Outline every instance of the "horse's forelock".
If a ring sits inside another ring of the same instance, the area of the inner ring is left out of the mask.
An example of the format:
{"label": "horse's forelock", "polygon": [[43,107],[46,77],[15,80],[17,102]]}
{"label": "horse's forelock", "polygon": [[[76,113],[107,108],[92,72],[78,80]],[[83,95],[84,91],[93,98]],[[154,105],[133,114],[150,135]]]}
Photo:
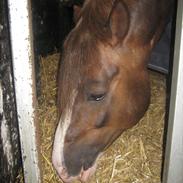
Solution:
{"label": "horse's forelock", "polygon": [[58,97],[62,97],[59,100],[63,109],[66,105],[70,95],[73,90],[77,90],[79,84],[85,77],[86,70],[88,64],[92,65],[93,64],[97,64],[98,61],[99,63],[99,52],[97,48],[98,48],[98,42],[89,35],[87,33],[79,34],[78,35],[77,31],[70,34],[64,49],[61,62],[61,69],[59,77],[59,86]]}
{"label": "horse's forelock", "polygon": [[68,36],[65,42],[65,48],[63,54],[60,74],[59,78],[60,82],[59,87],[60,85],[58,97],[62,98],[58,100],[61,101],[61,106],[63,107],[65,106],[70,95],[73,90],[77,88],[80,81],[85,77],[83,72],[87,64],[91,64],[88,62],[93,62],[93,64],[98,64],[99,60],[99,56],[100,56],[98,48],[98,43],[101,42],[105,45],[111,37],[111,32],[110,28],[106,26],[112,6],[113,0],[106,0],[102,1],[94,0],[89,0],[85,2],[85,3],[81,13],[82,21],[79,21],[75,28],[71,32]]}

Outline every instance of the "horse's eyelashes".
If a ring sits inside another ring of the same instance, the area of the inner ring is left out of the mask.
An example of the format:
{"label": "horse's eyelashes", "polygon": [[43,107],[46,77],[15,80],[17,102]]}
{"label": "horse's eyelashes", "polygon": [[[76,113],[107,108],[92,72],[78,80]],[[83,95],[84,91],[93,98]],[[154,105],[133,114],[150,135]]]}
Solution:
{"label": "horse's eyelashes", "polygon": [[100,93],[102,94],[89,94],[87,98],[88,101],[100,101],[104,99],[106,94],[104,93]]}

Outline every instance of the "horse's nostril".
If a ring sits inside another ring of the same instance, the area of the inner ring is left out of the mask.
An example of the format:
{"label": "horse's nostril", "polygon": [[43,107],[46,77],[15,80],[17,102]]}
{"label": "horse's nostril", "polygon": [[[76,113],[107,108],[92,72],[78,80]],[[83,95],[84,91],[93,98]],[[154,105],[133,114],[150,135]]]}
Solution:
{"label": "horse's nostril", "polygon": [[85,162],[83,166],[83,170],[85,171],[91,167],[92,166],[92,162]]}

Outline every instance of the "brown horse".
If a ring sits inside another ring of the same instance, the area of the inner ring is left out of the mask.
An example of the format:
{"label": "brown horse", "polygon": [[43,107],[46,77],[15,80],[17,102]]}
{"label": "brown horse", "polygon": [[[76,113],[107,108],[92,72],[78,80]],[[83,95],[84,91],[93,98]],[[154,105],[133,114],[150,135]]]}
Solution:
{"label": "brown horse", "polygon": [[161,0],[86,0],[82,8],[75,27],[68,36],[64,44],[59,74],[58,89],[58,104],[59,120],[57,129],[55,135],[52,158],[53,164],[58,174],[64,182],[70,182],[75,179],[83,181],[87,181],[89,176],[94,172],[96,161],[100,154],[105,149],[123,132],[137,123],[144,114],[148,107],[150,99],[150,93],[149,78],[147,68],[147,62],[152,49],[159,38],[165,24],[172,1]]}

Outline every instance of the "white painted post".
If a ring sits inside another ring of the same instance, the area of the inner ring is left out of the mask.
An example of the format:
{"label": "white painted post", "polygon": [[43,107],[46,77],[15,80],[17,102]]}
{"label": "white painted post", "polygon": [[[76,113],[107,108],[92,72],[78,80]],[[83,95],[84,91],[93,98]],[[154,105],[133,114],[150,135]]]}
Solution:
{"label": "white painted post", "polygon": [[40,174],[40,170],[38,164],[38,155],[36,133],[35,115],[36,97],[35,84],[34,61],[34,56],[32,42],[32,27],[30,0],[8,0],[9,16],[10,27],[11,41],[12,54],[13,66],[14,79],[16,98],[17,112],[19,127],[22,157],[23,161],[24,177],[26,183],[37,183],[41,182]]}
{"label": "white painted post", "polygon": [[173,72],[172,79],[171,94],[168,125],[167,142],[166,147],[165,160],[163,176],[163,183],[183,183],[183,0],[178,0],[177,12],[176,27],[175,42],[174,55]]}

